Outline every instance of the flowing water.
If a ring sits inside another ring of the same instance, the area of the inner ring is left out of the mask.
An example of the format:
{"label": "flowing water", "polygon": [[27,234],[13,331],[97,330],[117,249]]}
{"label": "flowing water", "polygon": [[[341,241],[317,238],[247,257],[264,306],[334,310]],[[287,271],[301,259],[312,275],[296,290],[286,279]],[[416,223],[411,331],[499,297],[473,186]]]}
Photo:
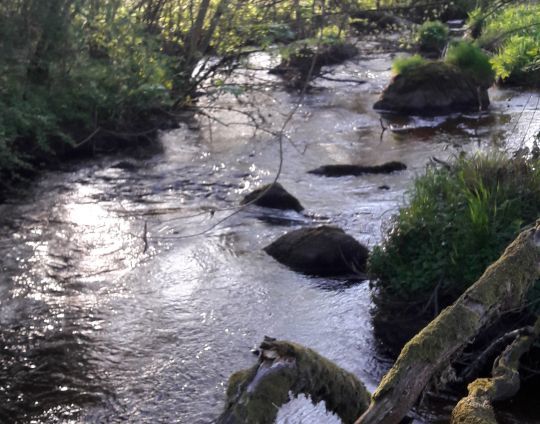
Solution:
{"label": "flowing water", "polygon": [[[149,157],[134,157],[123,163],[118,158],[98,158],[48,173],[28,187],[27,193],[0,206],[0,256],[0,422],[64,423],[71,422],[211,423],[222,409],[227,378],[233,371],[252,365],[255,359],[250,350],[267,335],[307,344],[359,376],[373,390],[389,363],[378,354],[370,322],[370,290],[367,282],[343,282],[302,276],[275,262],[260,249],[271,241],[294,228],[325,223],[336,224],[370,247],[380,241],[383,224],[403,202],[413,175],[421,173],[433,155],[442,160],[458,152],[507,143],[514,148],[531,141],[540,124],[535,112],[539,97],[536,93],[492,91],[493,108],[486,114],[427,119],[395,117],[382,122],[371,106],[390,77],[390,53],[369,53],[330,70],[332,79],[359,79],[366,83],[320,80],[305,97],[264,86],[278,80],[257,69],[237,74],[235,82],[260,81],[263,85],[258,93],[240,93],[237,86],[225,86],[229,94],[203,97],[200,101],[217,120],[200,117],[198,122],[161,134],[163,152]],[[285,121],[281,182],[306,208],[305,214],[275,212],[252,207],[237,212],[236,208],[242,196],[259,185],[272,181],[281,161],[277,134]],[[324,179],[306,171],[330,163],[377,164],[396,159],[407,163],[407,171],[384,175]],[[278,415],[281,423],[338,423],[336,419],[303,399],[287,404]],[[257,67],[270,65],[271,57],[256,54],[250,62]],[[257,132],[247,122],[253,118],[260,124]]]}

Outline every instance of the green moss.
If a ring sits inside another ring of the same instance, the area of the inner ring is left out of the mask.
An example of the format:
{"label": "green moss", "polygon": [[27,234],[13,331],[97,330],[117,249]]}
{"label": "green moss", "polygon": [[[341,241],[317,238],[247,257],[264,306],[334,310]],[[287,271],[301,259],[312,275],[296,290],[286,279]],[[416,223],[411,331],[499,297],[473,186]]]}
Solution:
{"label": "green moss", "polygon": [[522,303],[524,295],[539,275],[540,250],[533,242],[536,229],[530,229],[521,233],[494,264],[490,266],[478,281],[453,304],[442,312],[426,327],[406,344],[392,369],[385,375],[373,397],[375,402],[380,401],[383,396],[393,390],[400,390],[412,378],[416,378],[421,390],[427,382],[421,380],[428,378],[442,365],[446,365],[448,360],[457,352],[464,348],[467,343],[475,337],[480,329],[509,310],[513,310]]}
{"label": "green moss", "polygon": [[495,54],[491,61],[497,77],[504,81],[514,82],[524,85],[538,85],[540,80],[538,73],[538,65],[540,58],[540,5],[530,4],[512,5],[511,3],[508,7],[500,8],[494,13],[485,13],[477,12],[471,17],[472,23],[479,22],[483,23],[483,32],[479,40],[480,45],[493,51]]}
{"label": "green moss", "polygon": [[272,364],[267,360],[260,362],[253,368],[235,373],[230,378],[227,393],[226,409],[217,422],[266,424],[274,422],[279,407],[288,401],[290,392],[294,395],[305,394],[315,403],[324,401],[327,409],[337,414],[344,423],[353,423],[367,408],[372,398],[361,382],[352,374],[342,369],[313,350],[294,343],[283,341],[265,341],[261,346],[264,350],[274,352],[280,360],[285,359],[289,365],[267,368]]}
{"label": "green moss", "polygon": [[[537,249],[530,240],[531,236],[535,230],[531,229],[521,233],[516,240],[516,242],[512,243],[500,258],[487,269],[479,281],[487,281],[489,283],[482,285],[480,289],[474,286],[469,289],[466,293],[469,299],[482,304],[492,305],[497,303],[501,299],[507,299],[512,300],[512,303],[507,303],[501,306],[508,309],[519,307],[536,280],[538,275],[538,265],[540,262],[540,256]],[[524,243],[529,248],[523,248]]]}
{"label": "green moss", "polygon": [[233,402],[241,393],[244,388],[244,384],[252,379],[257,370],[257,367],[251,367],[253,368],[238,371],[232,374],[228,382],[227,392],[226,394],[229,402]]}
{"label": "green moss", "polygon": [[479,403],[475,399],[465,398],[460,401],[453,410],[451,424],[498,424],[493,409],[489,403]]}
{"label": "green moss", "polygon": [[455,305],[446,309],[434,320],[406,344],[394,365],[384,377],[373,396],[373,400],[378,400],[386,393],[399,385],[404,378],[410,378],[407,374],[411,366],[420,366],[424,364],[436,364],[444,359],[442,355],[450,344],[463,344],[474,335],[479,326],[478,315],[462,305]]}
{"label": "green moss", "polygon": [[392,70],[395,75],[405,74],[409,74],[413,71],[418,71],[424,65],[429,62],[420,55],[414,55],[412,56],[404,57],[395,59],[392,65]]}

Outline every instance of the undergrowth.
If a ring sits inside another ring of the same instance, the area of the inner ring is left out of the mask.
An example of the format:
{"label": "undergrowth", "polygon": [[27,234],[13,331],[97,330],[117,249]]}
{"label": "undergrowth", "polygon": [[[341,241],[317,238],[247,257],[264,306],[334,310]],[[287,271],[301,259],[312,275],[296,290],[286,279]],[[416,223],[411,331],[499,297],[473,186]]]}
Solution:
{"label": "undergrowth", "polygon": [[437,287],[440,298],[446,298],[452,301],[480,276],[488,265],[498,258],[507,245],[513,240],[523,226],[535,221],[540,214],[540,160],[521,157],[509,158],[500,153],[490,153],[458,158],[450,168],[429,168],[426,174],[417,178],[409,195],[408,205],[402,207],[392,221],[381,246],[375,248],[369,261],[369,271],[381,291],[392,298],[406,300],[428,298]]}

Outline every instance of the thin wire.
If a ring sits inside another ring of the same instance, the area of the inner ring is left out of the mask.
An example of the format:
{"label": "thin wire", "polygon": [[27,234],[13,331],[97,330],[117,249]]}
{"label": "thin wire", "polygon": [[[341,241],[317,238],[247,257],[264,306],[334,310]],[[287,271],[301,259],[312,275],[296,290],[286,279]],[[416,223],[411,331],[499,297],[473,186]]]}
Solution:
{"label": "thin wire", "polygon": [[537,110],[540,103],[540,95],[537,95],[537,101],[535,107],[533,111],[533,114],[529,122],[526,130],[520,145],[520,149],[524,144],[530,128],[535,116]]}
{"label": "thin wire", "polygon": [[521,111],[513,128],[512,129],[511,134],[514,134],[526,108],[528,105],[532,97],[532,94],[529,94],[529,96]]}

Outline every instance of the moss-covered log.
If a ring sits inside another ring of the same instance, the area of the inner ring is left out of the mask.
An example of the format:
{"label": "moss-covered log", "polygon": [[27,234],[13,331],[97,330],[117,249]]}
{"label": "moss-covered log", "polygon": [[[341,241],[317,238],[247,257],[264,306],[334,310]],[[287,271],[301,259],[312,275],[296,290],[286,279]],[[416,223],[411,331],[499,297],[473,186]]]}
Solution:
{"label": "moss-covered log", "polygon": [[531,285],[540,276],[540,223],[536,227],[523,231],[496,262],[487,268],[485,272],[454,304],[447,308],[425,328],[406,344],[396,362],[383,379],[373,396],[369,409],[358,419],[357,424],[397,424],[414,404],[432,377],[450,362],[479,332],[486,325],[493,322],[505,312],[518,308],[522,305],[524,297]]}
{"label": "moss-covered log", "polygon": [[532,344],[540,333],[540,319],[538,319],[534,328],[530,328],[529,333],[519,337],[505,349],[495,362],[491,378],[479,378],[468,385],[468,396],[459,401],[452,413],[451,424],[498,424],[492,404],[495,401],[505,400],[512,397],[518,392],[520,387],[519,366],[521,356],[529,350]]}
{"label": "moss-covered log", "polygon": [[275,421],[279,407],[289,401],[289,392],[294,395],[305,394],[315,403],[324,401],[328,410],[338,415],[344,423],[351,423],[367,409],[371,396],[364,386],[356,377],[314,351],[294,343],[266,338],[261,345],[258,363],[252,368],[237,372],[230,377],[225,410],[218,419],[218,424],[269,424]]}

